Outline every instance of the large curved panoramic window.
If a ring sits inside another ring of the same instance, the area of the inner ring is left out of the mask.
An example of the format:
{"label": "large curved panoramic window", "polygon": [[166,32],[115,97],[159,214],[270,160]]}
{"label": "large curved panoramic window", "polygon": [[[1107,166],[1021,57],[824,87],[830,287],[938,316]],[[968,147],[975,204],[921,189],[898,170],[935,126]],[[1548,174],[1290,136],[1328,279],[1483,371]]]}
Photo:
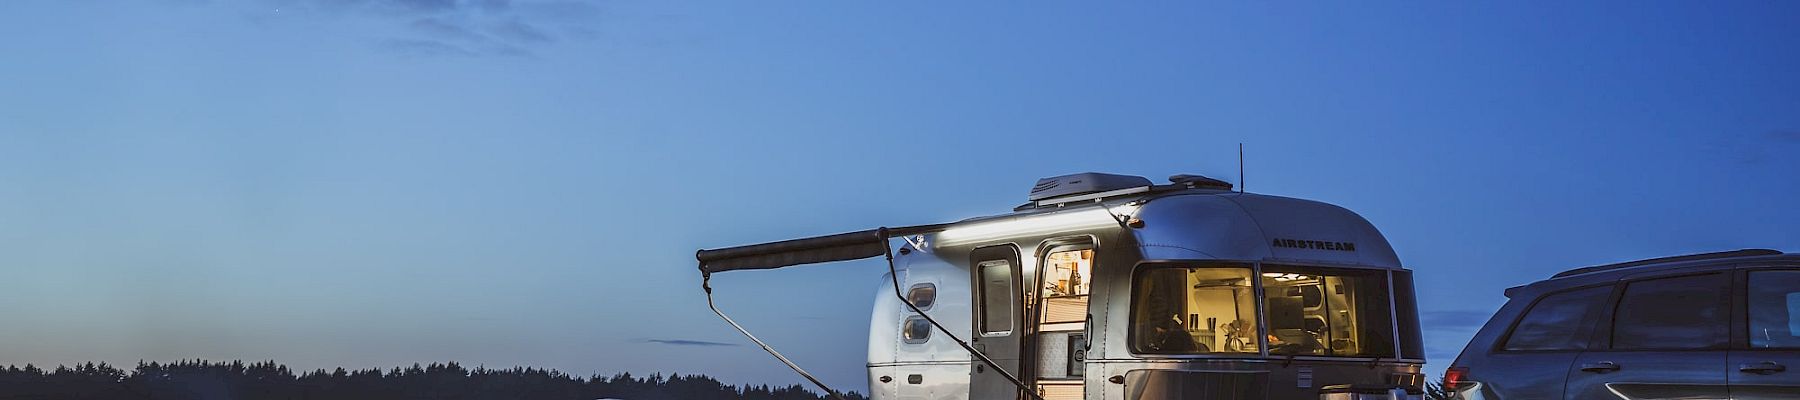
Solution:
{"label": "large curved panoramic window", "polygon": [[[1388,271],[1284,266],[1265,266],[1258,275],[1250,267],[1236,266],[1144,265],[1135,273],[1132,287],[1130,341],[1133,352],[1144,354],[1259,354],[1266,346],[1268,354],[1353,357],[1394,357],[1396,335]],[[1268,324],[1259,332],[1258,321]],[[1412,313],[1409,304],[1402,314]]]}
{"label": "large curved panoramic window", "polygon": [[1138,271],[1133,281],[1131,341],[1133,350],[1139,353],[1168,354],[1240,353],[1258,353],[1256,302],[1251,269],[1243,267],[1189,267],[1179,266],[1157,267],[1146,266]]}
{"label": "large curved panoramic window", "polygon": [[1395,336],[1386,271],[1275,266],[1265,266],[1260,280],[1264,288],[1268,328],[1269,354],[1286,355],[1348,356],[1371,356],[1390,357],[1395,355],[1394,341]]}

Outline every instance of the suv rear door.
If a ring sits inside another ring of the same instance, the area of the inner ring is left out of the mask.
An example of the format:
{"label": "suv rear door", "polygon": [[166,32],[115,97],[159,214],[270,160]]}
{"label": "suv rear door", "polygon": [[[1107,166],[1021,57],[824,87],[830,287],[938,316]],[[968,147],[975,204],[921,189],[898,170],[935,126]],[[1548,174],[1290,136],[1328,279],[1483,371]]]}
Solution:
{"label": "suv rear door", "polygon": [[1648,398],[1729,398],[1726,369],[1732,315],[1730,266],[1695,269],[1683,269],[1682,275],[1634,276],[1622,280],[1610,313],[1606,314],[1597,330],[1594,343],[1569,368],[1565,399]]}
{"label": "suv rear door", "polygon": [[1800,266],[1753,267],[1739,273],[1738,278],[1744,294],[1736,297],[1746,315],[1734,320],[1733,325],[1745,333],[1741,342],[1735,343],[1729,357],[1728,370],[1732,398],[1744,400],[1761,399],[1789,399],[1800,398]]}

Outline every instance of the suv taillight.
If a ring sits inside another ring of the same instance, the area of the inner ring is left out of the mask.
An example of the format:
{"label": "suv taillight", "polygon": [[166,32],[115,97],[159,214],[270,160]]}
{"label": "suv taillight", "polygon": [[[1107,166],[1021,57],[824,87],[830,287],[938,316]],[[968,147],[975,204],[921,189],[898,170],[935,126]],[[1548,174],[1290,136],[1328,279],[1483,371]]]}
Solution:
{"label": "suv taillight", "polygon": [[1458,389],[1460,383],[1462,383],[1467,376],[1468,372],[1468,367],[1451,367],[1445,370],[1444,377],[1443,388],[1447,391],[1454,391]]}

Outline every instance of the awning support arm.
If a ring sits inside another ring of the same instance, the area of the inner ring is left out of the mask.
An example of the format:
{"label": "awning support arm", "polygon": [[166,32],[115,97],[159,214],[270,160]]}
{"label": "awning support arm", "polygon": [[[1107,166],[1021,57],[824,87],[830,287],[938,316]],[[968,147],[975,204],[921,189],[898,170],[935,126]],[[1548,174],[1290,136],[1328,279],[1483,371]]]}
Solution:
{"label": "awning support arm", "polygon": [[740,325],[726,315],[714,305],[712,288],[710,286],[710,272],[703,272],[703,288],[706,293],[709,307],[720,317],[734,328],[791,369],[824,391],[826,395],[836,400],[846,400],[839,393],[827,386],[821,381],[794,363],[777,351],[753,335]]}

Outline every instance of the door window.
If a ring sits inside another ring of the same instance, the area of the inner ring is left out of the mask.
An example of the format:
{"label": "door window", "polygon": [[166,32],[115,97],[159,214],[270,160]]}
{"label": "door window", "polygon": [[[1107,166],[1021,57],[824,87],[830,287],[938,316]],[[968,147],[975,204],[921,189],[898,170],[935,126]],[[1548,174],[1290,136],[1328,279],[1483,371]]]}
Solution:
{"label": "door window", "polygon": [[1007,260],[992,260],[980,262],[977,267],[979,281],[978,290],[982,309],[978,319],[982,334],[997,334],[1008,333],[1013,330],[1014,300],[1014,266]]}
{"label": "door window", "polygon": [[1532,307],[1513,329],[1503,348],[1510,351],[1584,350],[1587,346],[1587,338],[1581,332],[1587,321],[1598,316],[1601,307],[1612,291],[1612,285],[1556,293],[1545,297]]}
{"label": "door window", "polygon": [[1085,321],[1094,257],[1094,251],[1089,249],[1050,252],[1045,258],[1045,270],[1046,276],[1041,293],[1045,308],[1041,322],[1046,323],[1069,322],[1081,322]]}
{"label": "door window", "polygon": [[1800,349],[1800,271],[1754,271],[1749,274],[1748,294],[1749,332],[1750,347],[1754,349]]}
{"label": "door window", "polygon": [[1628,283],[1618,304],[1613,323],[1612,348],[1620,350],[1679,350],[1723,348],[1729,339],[1727,293],[1729,289],[1724,274],[1708,274],[1645,280]]}

